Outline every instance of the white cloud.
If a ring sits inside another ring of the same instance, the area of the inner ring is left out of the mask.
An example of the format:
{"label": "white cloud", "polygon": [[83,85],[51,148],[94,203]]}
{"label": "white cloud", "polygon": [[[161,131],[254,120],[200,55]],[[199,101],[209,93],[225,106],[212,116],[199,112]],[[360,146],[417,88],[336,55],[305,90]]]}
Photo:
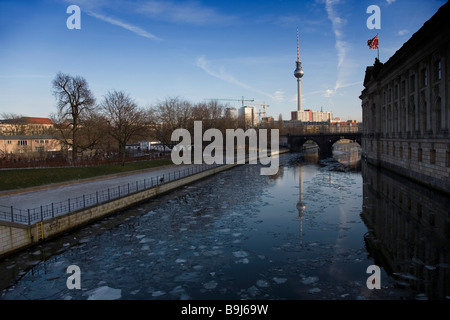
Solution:
{"label": "white cloud", "polygon": [[[231,74],[227,73],[223,67],[219,67],[217,70],[213,70],[210,65],[210,63],[206,60],[204,56],[201,56],[196,59],[196,65],[210,75],[214,77],[243,88],[268,97],[275,100],[281,96],[279,90],[273,95],[254,88],[240,81],[235,78]],[[278,96],[277,94],[278,91]]]}
{"label": "white cloud", "polygon": [[284,97],[285,92],[281,89],[277,89],[279,90],[276,90],[273,96],[273,100],[277,101],[278,102],[284,101],[285,98]]}
{"label": "white cloud", "polygon": [[403,30],[398,31],[397,35],[402,36],[408,33],[408,30],[407,29],[403,29]]}
{"label": "white cloud", "polygon": [[117,19],[106,16],[92,12],[93,11],[88,11],[87,14],[96,18],[117,26],[118,26],[135,33],[140,36],[148,38],[154,40],[160,40],[159,38],[152,34],[141,28],[121,21]]}
{"label": "white cloud", "polygon": [[347,83],[343,83],[337,82],[334,89],[327,89],[324,94],[325,97],[329,98],[336,93],[338,89],[345,88],[357,85],[362,85],[362,82],[360,81],[356,81],[358,82]]}
{"label": "white cloud", "polygon": [[131,2],[123,0],[61,0],[67,3],[79,5],[83,13],[87,13],[91,16],[135,33],[140,36],[155,40],[160,38],[142,28],[106,14],[113,6],[117,12],[136,12],[154,20],[165,21],[176,23],[196,25],[207,25],[216,24],[229,25],[240,21],[237,17],[220,13],[215,8],[207,7],[196,1],[186,1],[182,2],[176,1],[154,0],[139,0]]}
{"label": "white cloud", "polygon": [[386,0],[386,1],[388,4],[389,5],[395,2],[397,0]]}
{"label": "white cloud", "polygon": [[324,96],[330,99],[329,101],[332,105],[331,97],[336,94],[339,89],[350,85],[346,84],[351,64],[348,60],[347,54],[350,49],[349,44],[344,39],[344,35],[342,29],[347,22],[346,20],[339,16],[335,9],[335,5],[339,3],[339,0],[325,0],[325,6],[328,18],[332,24],[332,29],[335,36],[335,47],[337,51],[338,62],[337,69],[337,79],[334,88],[330,88],[324,91]]}
{"label": "white cloud", "polygon": [[328,98],[336,91],[332,89],[331,89],[327,89],[324,95],[324,96]]}

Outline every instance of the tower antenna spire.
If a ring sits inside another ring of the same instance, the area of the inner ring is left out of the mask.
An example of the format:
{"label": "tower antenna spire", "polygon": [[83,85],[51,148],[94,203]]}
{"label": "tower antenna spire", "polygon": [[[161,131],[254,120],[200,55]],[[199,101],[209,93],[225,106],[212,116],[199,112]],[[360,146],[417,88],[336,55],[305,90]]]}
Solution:
{"label": "tower antenna spire", "polygon": [[303,77],[304,73],[303,69],[302,71],[301,63],[299,59],[299,45],[298,26],[297,29],[297,55],[296,68],[294,72],[294,75],[297,79],[298,87],[297,106],[297,111],[300,112],[302,111],[301,96],[301,78]]}

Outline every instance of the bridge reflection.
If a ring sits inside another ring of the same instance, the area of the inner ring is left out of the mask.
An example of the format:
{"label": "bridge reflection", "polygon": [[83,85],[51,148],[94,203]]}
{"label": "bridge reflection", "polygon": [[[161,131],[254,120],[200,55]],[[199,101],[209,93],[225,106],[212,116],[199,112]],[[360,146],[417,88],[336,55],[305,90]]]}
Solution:
{"label": "bridge reflection", "polygon": [[406,287],[416,293],[418,298],[422,297],[430,299],[447,299],[450,295],[450,218],[449,213],[450,199],[444,195],[439,194],[392,173],[378,170],[370,165],[362,162],[363,186],[363,208],[361,216],[369,231],[365,236],[365,240],[368,252],[373,256],[376,264],[383,267],[389,275],[395,279],[397,286]]}
{"label": "bridge reflection", "polygon": [[353,141],[346,140],[348,141],[343,140],[343,142],[338,141],[333,145],[333,149],[332,153],[333,157],[339,162],[349,167],[358,167],[361,157],[361,146]]}

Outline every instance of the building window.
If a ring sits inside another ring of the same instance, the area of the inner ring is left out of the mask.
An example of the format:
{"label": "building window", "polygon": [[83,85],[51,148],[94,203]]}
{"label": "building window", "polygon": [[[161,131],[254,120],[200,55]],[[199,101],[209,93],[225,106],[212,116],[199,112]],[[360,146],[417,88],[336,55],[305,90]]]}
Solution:
{"label": "building window", "polygon": [[427,85],[427,70],[428,69],[424,68],[421,73],[421,82],[423,87],[426,87]]}
{"label": "building window", "polygon": [[401,84],[401,96],[405,96],[406,92],[406,82],[404,79]]}
{"label": "building window", "polygon": [[401,160],[403,157],[403,147],[401,146],[399,150],[399,155]]}
{"label": "building window", "polygon": [[42,147],[36,147],[35,150],[37,152],[43,152],[44,150],[44,148]]}
{"label": "building window", "polygon": [[7,144],[11,145],[9,144],[12,144],[12,142],[13,141],[9,140],[8,139]]}
{"label": "building window", "polygon": [[449,167],[450,167],[450,151],[446,151],[446,166]]}
{"label": "building window", "polygon": [[410,83],[409,88],[410,86],[410,92],[414,92],[415,90],[415,75],[411,75],[413,76],[410,76]]}
{"label": "building window", "polygon": [[418,162],[422,162],[422,148],[418,148]]}
{"label": "building window", "polygon": [[436,151],[435,149],[431,149],[430,152],[430,164],[435,164],[436,160]]}
{"label": "building window", "polygon": [[18,143],[18,145],[25,146],[27,145],[27,140],[19,140]]}
{"label": "building window", "polygon": [[436,81],[441,80],[441,61],[439,60],[435,62],[435,79]]}
{"label": "building window", "polygon": [[412,156],[412,149],[410,146],[408,149],[408,160],[411,160]]}

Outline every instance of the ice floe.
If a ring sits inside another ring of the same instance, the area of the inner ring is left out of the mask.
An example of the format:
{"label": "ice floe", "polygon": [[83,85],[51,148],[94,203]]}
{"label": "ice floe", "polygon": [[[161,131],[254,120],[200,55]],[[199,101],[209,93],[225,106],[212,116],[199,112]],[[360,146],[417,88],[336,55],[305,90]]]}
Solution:
{"label": "ice floe", "polygon": [[286,282],[288,280],[285,278],[274,277],[273,280],[274,282],[278,284],[282,284]]}
{"label": "ice floe", "polygon": [[302,279],[302,283],[306,285],[309,285],[314,283],[318,281],[319,279],[318,277],[314,276],[309,276],[311,277],[306,277]]}
{"label": "ice floe", "polygon": [[216,288],[218,284],[216,281],[212,280],[211,281],[204,283],[203,286],[205,289],[211,290]]}
{"label": "ice floe", "polygon": [[88,300],[113,300],[120,299],[121,297],[121,289],[116,289],[106,286],[102,286],[100,287],[92,290],[88,292],[87,291],[88,296]]}
{"label": "ice floe", "polygon": [[248,256],[248,253],[244,251],[237,251],[233,252],[233,255],[237,258],[243,258]]}

